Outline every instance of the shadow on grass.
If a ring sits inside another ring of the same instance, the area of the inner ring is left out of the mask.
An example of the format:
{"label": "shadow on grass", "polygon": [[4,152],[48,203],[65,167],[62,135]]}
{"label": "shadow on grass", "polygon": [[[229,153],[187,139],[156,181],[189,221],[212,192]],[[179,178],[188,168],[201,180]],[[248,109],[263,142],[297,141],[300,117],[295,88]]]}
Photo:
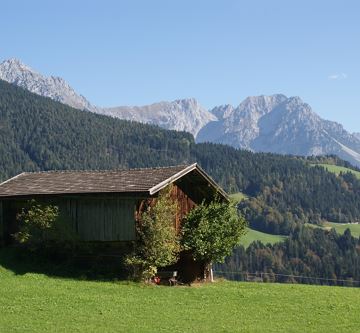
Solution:
{"label": "shadow on grass", "polygon": [[82,280],[103,281],[124,280],[128,279],[128,273],[123,263],[123,257],[119,256],[82,255],[57,254],[44,251],[40,252],[33,252],[21,247],[6,247],[0,249],[0,266],[12,272],[17,275],[23,275],[27,273],[39,273],[49,276]]}

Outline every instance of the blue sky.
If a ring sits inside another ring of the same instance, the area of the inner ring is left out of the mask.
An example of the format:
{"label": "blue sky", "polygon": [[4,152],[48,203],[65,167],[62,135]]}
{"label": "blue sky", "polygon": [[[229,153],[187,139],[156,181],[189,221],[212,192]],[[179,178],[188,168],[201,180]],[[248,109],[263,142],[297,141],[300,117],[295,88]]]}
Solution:
{"label": "blue sky", "polygon": [[299,96],[324,118],[342,123],[347,130],[360,132],[359,100],[360,86],[360,1],[284,0],[248,0],[207,0],[177,1],[163,0],[93,1],[69,0],[53,1],[1,0],[0,13],[0,61],[12,57],[18,58],[41,73],[63,77],[80,93],[87,97],[92,103],[101,106],[142,105],[163,100],[194,97],[207,108],[222,104],[238,105],[246,96],[253,95],[282,93],[289,96]]}

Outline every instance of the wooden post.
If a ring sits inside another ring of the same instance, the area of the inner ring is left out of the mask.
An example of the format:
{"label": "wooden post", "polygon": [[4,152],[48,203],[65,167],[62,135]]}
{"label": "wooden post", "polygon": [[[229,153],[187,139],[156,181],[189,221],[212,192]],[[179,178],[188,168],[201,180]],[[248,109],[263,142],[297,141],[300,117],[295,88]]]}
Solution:
{"label": "wooden post", "polygon": [[208,263],[210,264],[206,264],[204,270],[204,281],[207,281],[214,282],[213,275],[212,263]]}
{"label": "wooden post", "polygon": [[214,282],[213,273],[212,263],[210,263],[209,266],[209,272],[210,278],[210,282]]}

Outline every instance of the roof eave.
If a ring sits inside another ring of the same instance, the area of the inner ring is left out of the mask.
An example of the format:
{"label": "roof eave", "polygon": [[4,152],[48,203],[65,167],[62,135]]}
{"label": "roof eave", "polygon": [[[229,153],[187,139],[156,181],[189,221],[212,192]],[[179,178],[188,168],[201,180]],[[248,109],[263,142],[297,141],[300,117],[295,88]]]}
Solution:
{"label": "roof eave", "polygon": [[156,193],[170,184],[174,182],[188,173],[192,171],[197,168],[197,163],[193,163],[195,164],[190,165],[174,175],[168,178],[156,185],[149,189],[150,196]]}
{"label": "roof eave", "polygon": [[5,182],[0,183],[0,187],[1,186],[11,181],[12,181],[17,178],[25,174],[27,172],[23,172],[11,178],[4,181]]}
{"label": "roof eave", "polygon": [[221,194],[224,199],[228,202],[230,202],[230,199],[228,195],[213,179],[198,165],[196,165],[196,168],[199,172],[215,189],[219,194]]}
{"label": "roof eave", "polygon": [[159,191],[187,174],[196,169],[215,189],[225,200],[229,202],[229,197],[225,191],[209,176],[208,177],[207,173],[196,163],[190,165],[174,175],[163,181],[151,188],[149,190],[150,195],[153,195]]}

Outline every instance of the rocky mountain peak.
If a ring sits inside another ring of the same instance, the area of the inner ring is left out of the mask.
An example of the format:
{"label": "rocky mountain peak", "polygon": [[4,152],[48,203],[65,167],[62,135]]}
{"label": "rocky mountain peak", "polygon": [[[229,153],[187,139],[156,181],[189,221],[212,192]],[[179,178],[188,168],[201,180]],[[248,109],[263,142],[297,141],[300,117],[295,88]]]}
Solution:
{"label": "rocky mountain peak", "polygon": [[[190,112],[193,110],[198,110],[200,109],[205,110],[198,101],[194,98],[186,98],[182,99],[178,99],[171,102],[170,103],[171,104],[175,107],[176,106],[180,110],[183,112]],[[164,102],[164,103],[168,103],[170,102]]]}
{"label": "rocky mountain peak", "polygon": [[[255,151],[260,151],[286,154],[309,155],[335,154],[355,164],[360,166],[360,135],[352,135],[344,130],[340,124],[322,119],[312,110],[310,106],[297,96],[288,98],[280,94],[268,96],[254,96],[246,98],[237,108],[228,108],[229,112],[227,117],[218,117],[220,121],[207,124],[199,133],[197,137],[198,142],[207,141],[226,144]],[[218,107],[211,111],[224,114],[224,107]]]}
{"label": "rocky mountain peak", "polygon": [[0,62],[0,67],[3,71],[14,72],[18,72],[25,71],[34,72],[32,69],[20,61],[19,59],[15,58],[11,58],[7,60],[6,60],[1,63]]}
{"label": "rocky mountain peak", "polygon": [[89,103],[82,95],[77,94],[71,86],[62,78],[53,76],[47,77],[37,72],[23,63],[19,60],[15,58],[11,58],[2,62],[0,65],[0,79],[16,85],[42,96],[51,98],[55,100],[79,109],[95,110],[96,108]]}
{"label": "rocky mountain peak", "polygon": [[280,94],[274,94],[276,95],[264,96],[265,95],[257,96],[251,96],[246,98],[238,107],[238,111],[251,110],[251,112],[256,112],[261,114],[265,114],[269,112],[277,105],[285,101],[288,98],[284,95]]}
{"label": "rocky mountain peak", "polygon": [[194,137],[198,134],[199,130],[209,122],[217,120],[216,116],[215,116],[203,107],[200,104],[197,100],[193,98],[187,99],[180,99],[170,102],[161,102],[138,107],[134,106],[122,106],[118,107],[101,109],[100,113],[118,118],[154,124],[167,129],[172,129],[180,131],[186,131],[192,133]]}
{"label": "rocky mountain peak", "polygon": [[320,118],[312,109],[309,104],[305,103],[300,97],[294,96],[296,97],[290,97],[276,107],[283,109],[285,113],[286,112],[293,115],[293,116],[302,117],[307,117],[312,119],[313,120],[320,120]]}
{"label": "rocky mountain peak", "polygon": [[209,111],[219,119],[223,119],[226,118],[233,112],[234,108],[233,106],[229,104],[224,104],[226,105],[217,106]]}

